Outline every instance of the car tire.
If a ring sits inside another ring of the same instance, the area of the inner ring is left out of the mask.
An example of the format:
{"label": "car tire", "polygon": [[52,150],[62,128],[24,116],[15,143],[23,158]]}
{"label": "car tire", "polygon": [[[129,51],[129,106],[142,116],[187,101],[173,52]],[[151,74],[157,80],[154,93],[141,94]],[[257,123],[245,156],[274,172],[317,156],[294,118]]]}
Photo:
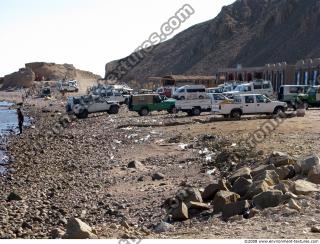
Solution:
{"label": "car tire", "polygon": [[89,113],[88,112],[87,110],[84,110],[80,112],[77,116],[77,118],[81,119],[85,119],[88,118]]}
{"label": "car tire", "polygon": [[187,111],[188,116],[193,116],[193,112],[190,110],[191,111]]}
{"label": "car tire", "polygon": [[240,110],[232,110],[230,114],[230,117],[234,119],[241,119],[241,116],[242,114]]}
{"label": "car tire", "polygon": [[185,100],[185,97],[183,95],[182,98],[181,96],[179,100]]}
{"label": "car tire", "polygon": [[193,108],[192,112],[193,116],[199,116],[201,113],[201,109],[197,108]]}
{"label": "car tire", "polygon": [[173,108],[168,109],[168,113],[171,114],[176,114],[178,112],[176,107],[171,107]]}
{"label": "car tire", "polygon": [[304,104],[304,108],[307,110],[309,110],[309,104],[305,102]]}
{"label": "car tire", "polygon": [[114,105],[112,106],[111,106],[108,112],[110,114],[118,114],[119,110],[119,107]]}
{"label": "car tire", "polygon": [[149,110],[146,108],[144,108],[140,110],[139,113],[140,116],[147,116],[149,114]]}
{"label": "car tire", "polygon": [[282,107],[276,107],[273,113],[275,115],[279,115],[280,113],[284,113],[285,111],[286,110]]}
{"label": "car tire", "polygon": [[199,96],[199,99],[204,99],[204,97],[203,96]]}

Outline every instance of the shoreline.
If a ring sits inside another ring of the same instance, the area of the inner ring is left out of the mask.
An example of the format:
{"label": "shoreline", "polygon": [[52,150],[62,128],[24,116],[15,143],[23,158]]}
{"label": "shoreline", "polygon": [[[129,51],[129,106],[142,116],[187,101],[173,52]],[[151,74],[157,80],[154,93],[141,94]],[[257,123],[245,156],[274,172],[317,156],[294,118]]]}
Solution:
{"label": "shoreline", "polygon": [[[12,162],[12,158],[8,149],[8,144],[12,138],[17,138],[18,129],[17,131],[18,124],[16,116],[15,108],[16,104],[12,102],[4,101],[3,98],[0,102],[0,115],[2,112],[2,116],[3,122],[0,118],[0,177],[4,177],[7,174],[10,167],[10,163]],[[26,109],[25,109],[25,116],[24,129],[28,128],[31,124],[31,120]]]}

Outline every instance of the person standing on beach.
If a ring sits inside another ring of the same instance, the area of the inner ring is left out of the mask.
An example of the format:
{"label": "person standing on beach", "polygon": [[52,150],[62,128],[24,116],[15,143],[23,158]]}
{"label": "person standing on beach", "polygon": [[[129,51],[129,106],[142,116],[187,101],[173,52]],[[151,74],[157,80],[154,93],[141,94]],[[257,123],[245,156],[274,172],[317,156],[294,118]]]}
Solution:
{"label": "person standing on beach", "polygon": [[18,121],[19,129],[20,133],[18,134],[22,134],[23,125],[24,121],[24,116],[20,108],[17,109]]}

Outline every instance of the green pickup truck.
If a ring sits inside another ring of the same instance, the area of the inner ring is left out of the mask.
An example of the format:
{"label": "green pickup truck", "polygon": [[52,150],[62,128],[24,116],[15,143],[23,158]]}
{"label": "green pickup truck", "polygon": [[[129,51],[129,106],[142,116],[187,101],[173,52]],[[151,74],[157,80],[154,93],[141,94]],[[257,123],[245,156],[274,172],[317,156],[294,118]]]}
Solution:
{"label": "green pickup truck", "polygon": [[297,102],[299,103],[303,103],[305,108],[307,109],[310,107],[320,107],[320,86],[313,86],[309,88],[306,94],[299,94],[298,99],[297,97]]}
{"label": "green pickup truck", "polygon": [[164,98],[157,94],[140,94],[138,95],[132,95],[129,100],[128,106],[130,111],[134,111],[138,112],[140,116],[147,116],[150,112],[155,111],[167,111],[170,113],[175,113],[176,111],[175,104],[176,100],[172,99],[168,99]]}

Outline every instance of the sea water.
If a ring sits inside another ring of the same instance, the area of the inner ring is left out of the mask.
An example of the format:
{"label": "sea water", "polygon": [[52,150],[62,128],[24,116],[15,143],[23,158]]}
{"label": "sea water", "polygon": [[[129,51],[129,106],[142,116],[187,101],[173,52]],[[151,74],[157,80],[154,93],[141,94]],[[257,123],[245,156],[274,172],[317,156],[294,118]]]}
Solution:
{"label": "sea water", "polygon": [[12,110],[11,111],[10,106],[14,105],[14,104],[6,102],[0,102],[0,175],[2,175],[5,171],[6,170],[5,166],[8,162],[9,158],[8,157],[3,150],[6,142],[6,136],[11,133],[17,133],[18,131],[18,127],[17,129],[18,123],[16,110]]}

